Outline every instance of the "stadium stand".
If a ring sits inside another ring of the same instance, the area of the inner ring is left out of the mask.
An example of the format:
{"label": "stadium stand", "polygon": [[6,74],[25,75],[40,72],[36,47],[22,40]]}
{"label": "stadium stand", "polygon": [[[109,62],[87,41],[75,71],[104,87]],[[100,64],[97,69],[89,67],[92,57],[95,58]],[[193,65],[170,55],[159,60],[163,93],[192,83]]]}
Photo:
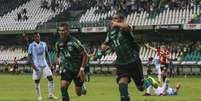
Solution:
{"label": "stadium stand", "polygon": [[1,0],[0,3],[0,7],[1,11],[0,12],[0,16],[2,16],[7,13],[18,7],[24,3],[29,1],[31,0]]}
{"label": "stadium stand", "polygon": [[18,60],[20,60],[28,56],[28,53],[24,50],[22,48],[18,48],[13,46],[14,47],[8,47],[10,48],[1,46],[0,53],[0,61],[13,61],[16,56],[17,61]]}
{"label": "stadium stand", "polygon": [[[37,26],[46,22],[54,17],[58,14],[62,12],[70,6],[68,2],[61,0],[63,1],[58,1],[55,3],[59,5],[58,7],[54,6],[55,7],[55,11],[52,9],[46,9],[42,7],[41,6],[41,1],[39,0],[30,0],[30,1],[25,3],[21,5],[17,8],[6,14],[2,17],[0,19],[0,31],[5,31],[22,30],[32,30],[36,29]],[[26,8],[27,12],[26,14],[21,14],[22,18],[25,17],[25,19],[21,20],[17,18],[18,13],[21,12],[22,8],[23,9]]]}

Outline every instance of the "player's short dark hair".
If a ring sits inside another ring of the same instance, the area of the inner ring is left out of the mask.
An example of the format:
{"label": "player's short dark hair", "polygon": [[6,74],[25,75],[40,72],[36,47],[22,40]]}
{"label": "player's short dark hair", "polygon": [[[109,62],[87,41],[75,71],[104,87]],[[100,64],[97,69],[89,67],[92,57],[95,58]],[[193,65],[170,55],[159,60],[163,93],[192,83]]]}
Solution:
{"label": "player's short dark hair", "polygon": [[39,34],[39,32],[35,32],[34,31],[33,36]]}
{"label": "player's short dark hair", "polygon": [[70,26],[66,23],[61,23],[59,27],[64,27],[68,28]]}
{"label": "player's short dark hair", "polygon": [[117,17],[121,19],[124,19],[124,15],[121,13],[116,13],[111,17]]}

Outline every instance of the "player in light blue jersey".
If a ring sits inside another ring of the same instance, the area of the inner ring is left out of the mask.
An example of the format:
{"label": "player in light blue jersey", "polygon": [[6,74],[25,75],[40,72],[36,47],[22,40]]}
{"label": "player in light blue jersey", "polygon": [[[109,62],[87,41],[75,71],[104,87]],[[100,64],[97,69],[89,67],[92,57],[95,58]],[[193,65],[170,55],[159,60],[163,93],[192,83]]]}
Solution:
{"label": "player in light blue jersey", "polygon": [[[153,94],[150,93],[152,93],[151,90],[152,89],[148,90],[148,88],[145,94],[145,96],[157,95],[160,96],[170,96],[177,95],[179,91],[180,87],[181,89],[181,84],[179,83],[178,82],[174,88],[172,86],[171,88],[169,82],[170,82],[167,78],[161,87],[159,85],[158,88],[152,90],[154,90]],[[150,86],[151,89],[153,87]]]}
{"label": "player in light blue jersey", "polygon": [[[35,32],[33,36],[34,40],[32,43],[31,42],[28,49],[29,59],[29,63],[30,63],[33,70],[33,74],[32,77],[35,82],[35,87],[36,93],[38,100],[42,100],[41,92],[40,87],[40,80],[42,76],[46,77],[48,80],[48,98],[51,99],[58,99],[57,97],[53,95],[53,89],[54,87],[52,73],[49,67],[53,66],[52,65],[49,57],[48,50],[47,46],[45,42],[40,41],[40,34],[36,32]],[[47,58],[48,62],[46,60]]]}

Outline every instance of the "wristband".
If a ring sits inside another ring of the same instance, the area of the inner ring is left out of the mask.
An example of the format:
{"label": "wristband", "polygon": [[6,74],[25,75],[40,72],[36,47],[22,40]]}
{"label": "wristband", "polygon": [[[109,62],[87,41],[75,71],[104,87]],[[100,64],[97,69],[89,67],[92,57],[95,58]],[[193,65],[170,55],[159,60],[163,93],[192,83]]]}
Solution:
{"label": "wristband", "polygon": [[80,67],[80,71],[84,71],[84,67]]}

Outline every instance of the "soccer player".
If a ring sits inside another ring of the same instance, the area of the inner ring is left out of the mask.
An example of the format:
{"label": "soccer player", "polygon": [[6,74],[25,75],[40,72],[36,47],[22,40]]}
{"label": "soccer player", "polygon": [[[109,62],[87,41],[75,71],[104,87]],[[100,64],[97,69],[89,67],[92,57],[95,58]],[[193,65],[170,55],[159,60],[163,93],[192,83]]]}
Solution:
{"label": "soccer player", "polygon": [[[179,90],[181,86],[181,84],[179,83],[177,83],[175,88],[170,87],[169,81],[170,80],[166,79],[162,86],[163,87],[159,87],[155,89],[154,90],[154,94],[160,96],[170,96],[177,95]],[[145,96],[151,96],[151,90],[147,90],[145,94]]]}
{"label": "soccer player", "polygon": [[75,85],[76,94],[79,96],[81,96],[84,87],[82,87],[85,79],[85,67],[87,63],[88,57],[88,55],[85,49],[79,40],[74,37],[70,35],[69,28],[68,24],[64,23],[62,23],[59,27],[58,31],[60,38],[56,43],[56,47],[57,55],[56,63],[57,65],[61,63],[61,68],[62,66],[61,73],[61,87],[62,101],[68,101],[70,100],[68,92],[68,88],[72,80],[74,81]]}
{"label": "soccer player", "polygon": [[15,56],[14,58],[14,62],[11,69],[10,70],[13,74],[17,73],[17,75],[19,71],[18,70],[18,62]]}
{"label": "soccer player", "polygon": [[160,66],[160,68],[156,67],[158,71],[158,78],[161,83],[163,83],[165,80],[167,76],[167,71],[168,65],[167,67],[167,62],[169,58],[169,53],[167,49],[166,49],[164,45],[160,46],[162,47],[156,48],[152,47],[148,44],[145,44],[147,47],[157,52],[157,57],[155,58],[159,59],[160,63],[160,65],[158,64],[158,60],[155,62],[157,63],[156,66]]}
{"label": "soccer player", "polygon": [[140,58],[139,57],[139,47],[137,43],[135,42],[133,33],[132,33],[131,29],[128,24],[124,21],[124,16],[120,14],[116,14],[114,15],[113,15],[111,23],[111,28],[109,32],[107,34],[106,40],[102,43],[101,48],[105,51],[110,48],[111,48],[116,52],[117,56],[116,63],[115,62],[117,69],[116,73],[117,75],[117,82],[119,86],[120,97],[121,101],[130,101],[130,97],[128,91],[128,85],[131,80],[131,78],[133,79],[138,89],[138,90],[142,91],[151,85],[152,85],[155,87],[159,86],[158,85],[156,81],[152,78],[150,77],[146,79],[144,79],[143,74],[143,70]]}
{"label": "soccer player", "polygon": [[[52,73],[49,67],[51,67],[52,66],[49,55],[47,46],[45,42],[41,41],[40,40],[40,34],[37,32],[36,31],[33,35],[34,42],[30,43],[28,50],[29,57],[29,61],[31,65],[33,70],[33,74],[32,77],[35,82],[35,86],[36,94],[38,98],[38,100],[42,100],[42,97],[40,87],[40,80],[42,76],[47,77],[48,81],[48,98],[51,99],[58,99],[55,95],[54,97],[53,90],[54,86]],[[48,59],[48,63],[47,61]]]}

